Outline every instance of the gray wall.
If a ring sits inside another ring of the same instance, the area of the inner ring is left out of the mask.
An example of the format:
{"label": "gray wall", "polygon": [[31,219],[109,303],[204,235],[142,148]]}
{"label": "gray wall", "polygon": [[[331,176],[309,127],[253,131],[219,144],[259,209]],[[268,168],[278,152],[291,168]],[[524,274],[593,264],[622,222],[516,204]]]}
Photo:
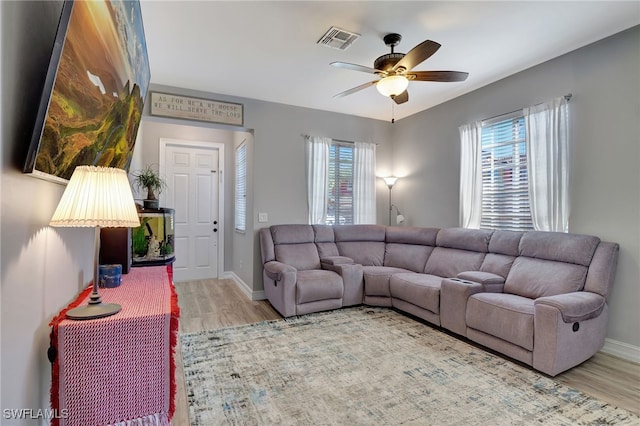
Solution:
{"label": "gray wall", "polygon": [[[304,156],[303,133],[378,143],[378,174],[408,175],[394,187],[394,199],[413,225],[457,226],[459,158],[457,125],[505,112],[570,92],[574,94],[572,105],[575,144],[572,231],[594,234],[622,245],[619,270],[611,300],[610,338],[640,347],[640,323],[638,283],[640,256],[640,180],[638,143],[639,127],[639,36],[637,28],[507,79],[446,104],[393,124],[384,122],[252,100],[214,96],[218,99],[243,102],[246,108],[245,127],[254,131],[250,227],[253,231],[240,238],[226,238],[232,264],[224,266],[239,271],[235,258],[238,252],[254,265],[241,275],[250,279],[255,290],[262,289],[255,231],[261,227],[276,223],[305,223],[307,214],[304,180]],[[92,278],[92,230],[53,228],[47,226],[64,188],[60,185],[32,178],[21,173],[38,97],[44,77],[61,8],[61,2],[0,2],[0,57],[2,73],[0,77],[1,185],[0,263],[1,317],[1,408],[43,408],[49,405],[50,367],[45,355],[49,340],[49,322]],[[378,185],[378,223],[387,223],[387,189],[380,181]],[[156,139],[146,125],[154,120],[146,115],[141,138]],[[183,122],[155,122],[190,127],[182,131],[209,132],[190,128],[200,126]],[[269,223],[257,223],[257,212],[268,212]],[[38,421],[10,421],[3,419],[2,424],[31,425]],[[145,152],[135,152],[136,164],[143,164]],[[230,171],[232,149],[228,149],[226,169]],[[146,140],[135,149],[147,150]],[[231,147],[238,140],[230,138]]]}
{"label": "gray wall", "polygon": [[[47,226],[65,187],[61,185],[37,179],[21,173],[41,91],[62,6],[61,2],[0,2],[0,38],[2,69],[0,91],[0,128],[2,141],[1,216],[1,280],[1,405],[2,409],[45,408],[49,406],[50,366],[45,354],[49,344],[49,322],[58,311],[75,298],[79,292],[93,277],[93,229],[51,228]],[[24,425],[37,424],[37,420],[10,420],[2,418],[2,425]]]}
{"label": "gray wall", "polygon": [[[285,223],[308,223],[308,214],[305,175],[305,149],[302,134],[320,135],[344,140],[372,142],[377,144],[377,172],[381,177],[391,170],[391,132],[393,127],[390,123],[345,115],[256,101],[251,101],[247,106],[248,111],[246,125],[254,130],[253,205],[253,225],[256,233],[261,228],[272,224]],[[254,253],[253,290],[262,290],[262,270],[260,262],[258,239],[254,238]],[[378,223],[385,223],[387,219],[386,201],[387,189],[380,180],[377,187]],[[269,223],[258,223],[258,212],[266,212],[269,216]]]}
{"label": "gray wall", "polygon": [[[152,84],[149,90],[244,104],[244,128],[164,118],[149,115],[149,103],[145,107],[142,130],[142,144],[136,145],[136,156],[141,149],[143,163],[158,163],[158,144],[161,137],[225,142],[225,167],[227,171],[225,182],[225,271],[232,271],[255,292],[262,292],[262,271],[257,234],[260,228],[279,223],[307,223],[308,215],[305,176],[305,157],[304,134],[324,136],[343,140],[373,142],[377,144],[377,170],[380,177],[393,173],[391,165],[391,134],[394,128],[391,123],[346,115],[262,101]],[[247,233],[239,234],[233,230],[233,175],[234,145],[249,136],[249,160],[252,165],[249,175]],[[387,207],[388,189],[380,179],[377,187],[378,223],[386,223],[388,215]],[[269,221],[265,223],[258,222],[258,212],[267,213]]]}
{"label": "gray wall", "polygon": [[640,56],[640,27],[636,27],[507,78],[446,103],[397,122],[394,135],[394,164],[400,175],[407,174],[394,188],[394,195],[409,224],[417,226],[458,226],[460,155],[458,125],[506,113],[571,93],[570,112],[572,124],[572,163],[570,232],[592,234],[621,245],[617,275],[610,300],[610,320],[608,338],[635,346],[636,356],[640,342],[640,206]]}

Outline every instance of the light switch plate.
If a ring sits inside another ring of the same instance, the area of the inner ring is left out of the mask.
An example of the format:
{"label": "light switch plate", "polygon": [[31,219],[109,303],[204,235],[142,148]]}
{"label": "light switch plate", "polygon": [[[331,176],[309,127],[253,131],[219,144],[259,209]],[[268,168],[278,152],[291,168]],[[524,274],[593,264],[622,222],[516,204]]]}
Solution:
{"label": "light switch plate", "polygon": [[268,214],[264,212],[259,212],[258,217],[258,222],[263,223],[268,222]]}

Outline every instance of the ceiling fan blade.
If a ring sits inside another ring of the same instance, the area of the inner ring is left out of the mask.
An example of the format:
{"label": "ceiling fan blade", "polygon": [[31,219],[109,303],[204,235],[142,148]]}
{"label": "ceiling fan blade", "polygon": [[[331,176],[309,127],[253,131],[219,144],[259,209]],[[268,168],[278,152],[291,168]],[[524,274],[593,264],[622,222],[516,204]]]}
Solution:
{"label": "ceiling fan blade", "polygon": [[397,70],[401,67],[409,71],[422,62],[434,54],[441,46],[439,43],[429,40],[425,40],[409,51],[393,68],[393,70]]}
{"label": "ceiling fan blade", "polygon": [[466,80],[469,74],[465,72],[451,71],[415,71],[413,72],[407,73],[407,77],[412,81],[422,81],[445,82],[457,82]]}
{"label": "ceiling fan blade", "polygon": [[372,68],[360,65],[342,62],[333,62],[329,65],[340,68],[369,73],[374,74],[381,73],[386,74],[386,72]]}
{"label": "ceiling fan blade", "polygon": [[393,101],[397,104],[399,105],[408,101],[409,98],[408,91],[406,90],[400,94],[393,97]]}
{"label": "ceiling fan blade", "polygon": [[377,83],[380,80],[377,80],[369,82],[366,83],[353,88],[337,94],[332,97],[336,98],[343,97],[354,93],[369,87]]}

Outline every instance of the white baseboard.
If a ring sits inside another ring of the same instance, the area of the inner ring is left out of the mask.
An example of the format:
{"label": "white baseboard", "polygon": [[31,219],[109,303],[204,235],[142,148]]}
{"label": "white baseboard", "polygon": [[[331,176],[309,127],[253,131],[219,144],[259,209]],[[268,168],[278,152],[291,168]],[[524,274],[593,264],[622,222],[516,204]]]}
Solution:
{"label": "white baseboard", "polygon": [[236,274],[232,271],[226,271],[222,274],[221,278],[226,279],[231,279],[246,296],[252,301],[263,300],[267,299],[264,290],[260,291],[255,291]]}
{"label": "white baseboard", "polygon": [[636,363],[640,363],[640,347],[635,346],[622,342],[606,338],[604,346],[601,350],[601,352],[621,358]]}

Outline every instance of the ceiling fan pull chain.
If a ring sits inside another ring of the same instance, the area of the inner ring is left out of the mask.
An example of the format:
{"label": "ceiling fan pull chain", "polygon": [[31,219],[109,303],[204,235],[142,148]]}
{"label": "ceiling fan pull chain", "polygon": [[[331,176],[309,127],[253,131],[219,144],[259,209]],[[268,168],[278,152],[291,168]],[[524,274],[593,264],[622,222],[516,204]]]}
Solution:
{"label": "ceiling fan pull chain", "polygon": [[392,118],[391,123],[394,124],[395,122],[395,102],[392,101],[391,103],[392,107]]}

